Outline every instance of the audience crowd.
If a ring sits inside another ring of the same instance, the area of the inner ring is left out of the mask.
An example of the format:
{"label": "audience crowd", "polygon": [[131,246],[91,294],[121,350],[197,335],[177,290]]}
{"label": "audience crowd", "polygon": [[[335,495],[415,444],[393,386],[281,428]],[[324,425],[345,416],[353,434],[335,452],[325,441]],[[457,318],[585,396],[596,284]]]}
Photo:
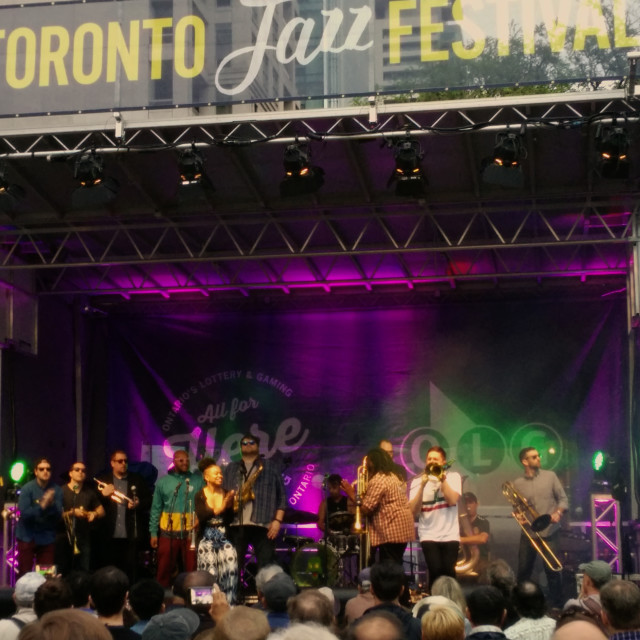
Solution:
{"label": "audience crowd", "polygon": [[630,580],[614,578],[607,562],[596,560],[580,565],[582,583],[576,598],[569,599],[562,610],[550,610],[543,588],[531,580],[516,582],[507,565],[499,560],[489,564],[476,585],[462,587],[456,579],[444,575],[433,583],[431,594],[414,603],[409,603],[407,578],[398,564],[391,561],[379,562],[359,573],[357,594],[341,606],[340,600],[328,587],[299,589],[289,575],[275,564],[262,568],[256,577],[258,600],[253,606],[232,605],[205,570],[179,574],[171,592],[147,577],[130,586],[128,576],[116,566],[103,567],[91,575],[80,570],[63,577],[46,577],[32,571],[18,579],[13,595],[16,612],[0,621],[0,639],[5,640],[303,640],[617,640],[640,640],[640,588]]}

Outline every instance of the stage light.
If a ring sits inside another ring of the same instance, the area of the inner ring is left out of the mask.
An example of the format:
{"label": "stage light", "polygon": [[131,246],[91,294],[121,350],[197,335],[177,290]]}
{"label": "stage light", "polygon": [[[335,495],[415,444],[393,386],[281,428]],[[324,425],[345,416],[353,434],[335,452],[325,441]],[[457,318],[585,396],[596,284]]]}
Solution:
{"label": "stage light", "polygon": [[524,177],[522,171],[521,162],[526,156],[526,151],[523,140],[523,132],[518,133],[506,132],[497,134],[493,155],[483,160],[481,167],[482,178],[484,183],[513,188],[522,188],[524,184]]}
{"label": "stage light", "polygon": [[597,451],[593,453],[592,462],[592,467],[595,472],[600,472],[604,470],[605,464],[606,456],[603,451]]}
{"label": "stage light", "polygon": [[194,144],[190,149],[185,150],[181,152],[178,162],[178,166],[180,177],[180,184],[184,186],[199,184],[203,178],[204,159]]}
{"label": "stage light", "polygon": [[596,154],[596,164],[598,172],[603,178],[612,179],[625,179],[629,177],[629,159],[628,154],[630,145],[628,132],[624,127],[614,126],[605,126],[599,125],[597,130],[595,140]]}
{"label": "stage light", "polygon": [[396,195],[408,197],[419,197],[424,195],[426,182],[421,163],[424,156],[421,146],[418,140],[409,134],[404,138],[397,140],[393,146],[393,150],[395,165],[394,171],[388,183],[395,182],[396,186],[395,191]]}
{"label": "stage light", "polygon": [[285,176],[280,185],[280,192],[283,197],[314,193],[324,184],[324,170],[320,167],[311,165],[311,152],[309,147],[306,143],[302,143],[296,142],[287,146],[284,153],[283,162]]}
{"label": "stage light", "polygon": [[17,460],[12,463],[9,471],[9,475],[12,481],[16,484],[21,484],[26,478],[28,471],[27,466],[24,461]]}
{"label": "stage light", "polygon": [[90,188],[98,185],[102,183],[104,179],[104,158],[100,155],[96,154],[95,150],[81,152],[79,157],[75,160],[74,171],[74,178],[78,180],[82,187]]}

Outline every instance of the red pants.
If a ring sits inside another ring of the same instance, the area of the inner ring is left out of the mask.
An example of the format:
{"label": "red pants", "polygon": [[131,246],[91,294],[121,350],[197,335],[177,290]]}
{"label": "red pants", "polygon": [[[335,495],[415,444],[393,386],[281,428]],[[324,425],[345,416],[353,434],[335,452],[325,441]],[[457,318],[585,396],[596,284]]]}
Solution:
{"label": "red pants", "polygon": [[38,565],[54,565],[55,545],[54,543],[46,545],[38,545],[34,542],[26,542],[17,540],[18,554],[18,578],[27,573],[33,571],[34,559]]}
{"label": "red pants", "polygon": [[190,543],[190,538],[182,539],[172,538],[160,536],[158,539],[157,556],[157,580],[162,586],[166,588],[170,586],[171,577],[180,559],[182,560],[183,571],[188,572],[195,571],[197,567],[197,549],[189,549]]}

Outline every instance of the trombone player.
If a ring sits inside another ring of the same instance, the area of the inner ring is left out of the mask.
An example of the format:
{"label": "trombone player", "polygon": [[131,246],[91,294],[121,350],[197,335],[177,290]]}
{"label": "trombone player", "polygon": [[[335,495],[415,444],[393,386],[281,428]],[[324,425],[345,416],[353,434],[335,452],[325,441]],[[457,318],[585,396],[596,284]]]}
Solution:
{"label": "trombone player", "polygon": [[[525,474],[514,480],[513,486],[526,501],[529,506],[542,516],[546,514],[550,515],[550,525],[538,532],[554,554],[557,546],[557,540],[560,527],[559,522],[563,514],[568,508],[568,499],[557,475],[551,471],[541,469],[541,457],[536,447],[524,447],[518,455]],[[518,582],[531,579],[537,553],[531,542],[523,530],[521,534],[519,549],[517,578]],[[561,571],[555,570],[543,563],[548,583],[550,604],[554,607],[562,607],[563,599]]]}

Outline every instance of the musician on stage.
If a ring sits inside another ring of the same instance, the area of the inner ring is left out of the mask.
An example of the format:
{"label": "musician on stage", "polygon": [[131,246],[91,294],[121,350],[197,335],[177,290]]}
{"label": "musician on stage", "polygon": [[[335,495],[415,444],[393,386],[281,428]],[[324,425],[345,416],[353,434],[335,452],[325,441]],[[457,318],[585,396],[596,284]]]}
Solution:
{"label": "musician on stage", "polygon": [[327,479],[328,496],[321,502],[319,508],[317,525],[320,530],[324,532],[328,514],[329,522],[329,531],[348,534],[353,520],[353,516],[355,509],[355,503],[346,495],[342,491],[342,487],[343,483],[349,484],[338,474],[330,474]]}
{"label": "musician on stage", "polygon": [[41,457],[36,460],[34,467],[35,478],[24,485],[21,490],[18,502],[18,508],[20,515],[16,529],[16,535],[18,551],[18,578],[32,570],[34,560],[41,565],[50,565],[54,564],[56,534],[62,517],[63,506],[62,489],[51,482],[51,463],[47,458]]}
{"label": "musician on stage", "polygon": [[378,447],[387,453],[394,463],[395,470],[394,472],[402,482],[406,484],[407,480],[407,476],[406,469],[402,466],[396,463],[394,459],[394,455],[393,446],[391,442],[386,439],[382,439],[379,443]]}
{"label": "musician on stage", "polygon": [[[413,518],[405,492],[404,485],[395,473],[395,466],[389,455],[380,448],[369,450],[366,457],[368,477],[366,490],[362,496],[361,513],[369,518],[369,533],[372,548],[377,548],[380,562],[390,560],[402,566],[404,552],[408,543],[415,538]],[[356,500],[355,489],[348,484],[347,495],[355,502]]]}
{"label": "musician on stage", "polygon": [[[513,485],[518,492],[537,513],[541,515],[547,514],[551,515],[551,524],[539,533],[555,554],[560,526],[558,524],[563,514],[568,508],[568,499],[560,481],[554,472],[541,469],[541,456],[535,447],[526,447],[521,450],[519,454],[520,461],[523,466],[524,474],[514,480]],[[537,553],[526,535],[522,532],[520,540],[517,578],[518,582],[531,579]],[[544,567],[548,583],[550,604],[554,607],[562,607],[563,603],[562,580],[560,571],[553,571],[544,562]]]}
{"label": "musician on stage", "polygon": [[425,471],[411,482],[409,503],[413,514],[418,517],[418,533],[428,570],[429,588],[439,576],[445,575],[456,578],[455,567],[457,561],[460,538],[457,503],[460,498],[462,481],[458,472],[446,472],[446,453],[442,447],[434,446],[427,451]]}
{"label": "musician on stage", "polygon": [[[473,568],[475,573],[481,574],[488,564],[490,557],[490,524],[488,519],[482,516],[478,515],[478,500],[475,494],[471,492],[465,492],[462,496],[464,503],[466,513],[460,516],[460,544],[467,548],[472,547],[477,547],[478,555],[477,561]],[[467,519],[468,527],[464,524],[463,517]],[[471,552],[467,551],[465,555]]]}
{"label": "musician on stage", "polygon": [[146,543],[146,524],[143,516],[147,513],[151,503],[151,492],[146,481],[141,475],[129,471],[127,453],[121,449],[115,449],[110,456],[111,471],[98,477],[98,488],[106,515],[105,522],[107,539],[103,549],[102,566],[116,566],[127,574],[132,585],[137,581],[138,553]]}
{"label": "musician on stage", "polygon": [[275,540],[281,528],[286,506],[286,497],[284,485],[279,468],[273,461],[261,458],[259,450],[260,442],[258,437],[245,433],[240,439],[241,451],[241,459],[226,466],[223,472],[223,487],[225,491],[235,491],[234,512],[233,518],[229,531],[230,538],[237,550],[239,565],[243,567],[247,547],[250,543],[253,548],[259,569],[275,561]]}
{"label": "musician on stage", "polygon": [[156,483],[152,502],[149,527],[151,548],[157,549],[157,580],[163,587],[168,587],[173,573],[181,559],[183,571],[189,572],[197,570],[197,554],[195,537],[197,524],[194,515],[195,506],[194,501],[195,494],[205,485],[201,475],[190,471],[189,454],[183,450],[177,450],[173,457],[173,469]]}
{"label": "musician on stage", "polygon": [[95,487],[91,484],[86,483],[86,465],[78,460],[69,467],[69,482],[62,487],[63,497],[63,510],[64,531],[57,536],[56,553],[56,560],[57,570],[59,574],[65,575],[72,570],[90,571],[91,551],[91,523],[103,517],[105,512]]}

